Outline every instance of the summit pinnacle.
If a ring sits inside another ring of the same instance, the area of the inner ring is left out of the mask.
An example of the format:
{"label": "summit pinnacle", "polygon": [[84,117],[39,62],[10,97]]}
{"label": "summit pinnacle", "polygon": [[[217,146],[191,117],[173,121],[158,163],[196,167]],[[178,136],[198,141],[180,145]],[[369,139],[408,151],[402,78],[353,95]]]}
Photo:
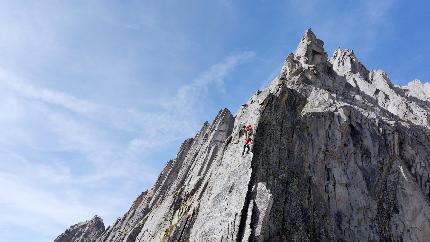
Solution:
{"label": "summit pinnacle", "polygon": [[324,42],[316,37],[312,30],[308,29],[305,33],[296,50],[295,56],[300,62],[304,64],[315,65],[321,63],[327,62],[327,55],[324,50]]}

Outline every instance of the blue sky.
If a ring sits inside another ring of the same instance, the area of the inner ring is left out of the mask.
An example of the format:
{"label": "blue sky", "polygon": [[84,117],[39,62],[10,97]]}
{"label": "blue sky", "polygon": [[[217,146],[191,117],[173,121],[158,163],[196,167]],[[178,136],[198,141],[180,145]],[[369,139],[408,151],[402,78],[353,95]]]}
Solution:
{"label": "blue sky", "polygon": [[294,51],[305,29],[310,27],[324,42],[329,57],[337,47],[353,49],[361,61],[370,69],[385,69],[394,83],[402,85],[413,79],[430,80],[427,58],[428,52],[430,5],[424,1],[416,1],[412,4],[401,0],[361,1],[320,1],[316,0],[266,1],[217,0],[209,1],[113,1],[0,1],[0,198],[0,242],[38,242],[51,241],[70,225],[99,214],[108,225],[125,212],[137,196],[151,185],[168,159],[174,158],[180,144],[185,138],[193,136],[205,120],[211,120],[221,108],[226,107],[235,112],[256,90],[264,87],[277,73],[286,55]]}

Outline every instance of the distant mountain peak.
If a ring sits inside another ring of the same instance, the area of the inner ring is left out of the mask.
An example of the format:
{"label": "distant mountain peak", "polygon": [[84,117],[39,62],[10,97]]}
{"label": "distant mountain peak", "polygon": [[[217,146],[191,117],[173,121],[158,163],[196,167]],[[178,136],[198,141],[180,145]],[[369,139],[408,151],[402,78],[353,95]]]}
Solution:
{"label": "distant mountain peak", "polygon": [[96,215],[90,220],[73,225],[62,234],[55,239],[55,242],[93,242],[105,231],[105,227],[102,219],[97,215]]}
{"label": "distant mountain peak", "polygon": [[420,80],[419,79],[415,79],[408,83],[408,85],[403,87],[403,89],[406,89],[409,96],[411,96],[428,101],[430,101],[430,83],[424,83]]}

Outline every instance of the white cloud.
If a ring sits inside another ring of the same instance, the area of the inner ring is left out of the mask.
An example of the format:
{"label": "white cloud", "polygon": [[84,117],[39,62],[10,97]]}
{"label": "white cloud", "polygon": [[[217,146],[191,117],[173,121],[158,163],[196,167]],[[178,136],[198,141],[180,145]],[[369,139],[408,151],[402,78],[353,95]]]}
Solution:
{"label": "white cloud", "polygon": [[166,108],[179,110],[183,112],[189,112],[194,109],[202,102],[203,98],[207,93],[209,87],[213,87],[213,84],[219,91],[224,92],[224,79],[226,75],[233,71],[236,66],[244,62],[249,60],[255,56],[254,52],[247,51],[238,54],[229,56],[220,63],[216,64],[212,66],[206,71],[202,73],[195,79],[189,84],[183,86],[179,88],[175,96],[168,102],[166,102]]}
{"label": "white cloud", "polygon": [[[80,204],[74,203],[72,198],[63,200],[52,193],[44,191],[46,189],[34,186],[39,184],[29,183],[31,181],[17,175],[4,173],[0,173],[0,184],[3,189],[0,190],[1,204],[7,208],[2,208],[2,214],[7,211],[23,213],[28,213],[30,218],[35,218],[44,222],[51,220],[53,221],[45,224],[41,226],[49,226],[49,224],[63,224],[73,219],[86,215],[86,213],[81,210],[92,208],[86,208]],[[2,223],[7,222],[9,221],[3,221],[4,217],[2,217]],[[9,216],[7,219],[11,219]]]}
{"label": "white cloud", "polygon": [[26,98],[44,102],[53,105],[58,105],[75,112],[82,113],[87,113],[95,110],[97,106],[88,101],[82,100],[64,93],[47,89],[41,88],[36,87],[22,80],[21,78],[17,77],[12,73],[8,72],[2,68],[0,68],[0,84],[2,88],[7,88],[22,96]]}
{"label": "white cloud", "polygon": [[22,228],[31,231],[37,230],[40,234],[56,236],[67,226],[90,217],[98,212],[108,223],[112,222],[114,216],[122,215],[118,210],[128,208],[130,201],[130,192],[150,184],[157,176],[152,167],[142,160],[151,152],[194,135],[201,124],[197,122],[198,110],[205,107],[208,93],[213,89],[222,91],[225,77],[233,71],[238,65],[254,56],[253,52],[244,52],[228,57],[204,71],[188,84],[180,87],[173,97],[162,98],[158,108],[153,111],[141,111],[134,108],[124,109],[97,103],[59,91],[41,87],[0,67],[0,134],[3,138],[0,148],[0,210],[0,228],[8,225]]}

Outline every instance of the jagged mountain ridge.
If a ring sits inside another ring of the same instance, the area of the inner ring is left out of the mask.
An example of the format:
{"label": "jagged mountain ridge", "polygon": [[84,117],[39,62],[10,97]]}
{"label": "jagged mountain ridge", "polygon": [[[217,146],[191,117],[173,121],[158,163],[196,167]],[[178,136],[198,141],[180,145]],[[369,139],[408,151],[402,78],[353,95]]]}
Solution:
{"label": "jagged mountain ridge", "polygon": [[[142,241],[335,241],[427,241],[430,236],[430,106],[429,85],[415,81],[404,87],[394,86],[384,71],[368,71],[359,61],[352,50],[337,49],[330,60],[324,50],[323,43],[308,29],[295,52],[287,57],[280,73],[265,90],[259,91],[241,108],[235,117],[226,109],[220,111],[212,124],[206,123],[194,138],[184,141],[176,158],[168,162],[152,188],[139,196],[127,213],[96,238],[97,242],[118,241],[129,242]],[[241,126],[245,123],[251,123],[255,130],[253,153],[241,158],[242,147]]]}

